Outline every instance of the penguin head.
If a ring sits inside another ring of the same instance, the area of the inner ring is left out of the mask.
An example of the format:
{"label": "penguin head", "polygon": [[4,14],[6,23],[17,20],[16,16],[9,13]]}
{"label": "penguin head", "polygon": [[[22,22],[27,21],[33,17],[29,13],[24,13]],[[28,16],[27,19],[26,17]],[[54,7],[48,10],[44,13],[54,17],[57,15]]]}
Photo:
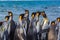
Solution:
{"label": "penguin head", "polygon": [[58,16],[57,21],[60,22],[60,17],[59,18]]}
{"label": "penguin head", "polygon": [[51,24],[51,26],[55,26],[55,21],[52,21]]}
{"label": "penguin head", "polygon": [[36,13],[36,17],[37,15],[39,17],[41,13],[42,12],[37,11]]}
{"label": "penguin head", "polygon": [[25,14],[28,15],[29,15],[29,10],[25,10]]}
{"label": "penguin head", "polygon": [[10,16],[5,16],[5,20],[8,21]]}
{"label": "penguin head", "polygon": [[34,11],[31,16],[33,18],[34,18],[36,13]]}
{"label": "penguin head", "polygon": [[42,17],[45,13],[45,11],[42,11],[41,13]]}
{"label": "penguin head", "polygon": [[43,18],[47,18],[47,15],[45,14],[44,13]]}
{"label": "penguin head", "polygon": [[13,14],[10,10],[8,13],[9,16],[13,16]]}
{"label": "penguin head", "polygon": [[23,20],[24,16],[24,14],[20,14],[19,16],[19,20]]}

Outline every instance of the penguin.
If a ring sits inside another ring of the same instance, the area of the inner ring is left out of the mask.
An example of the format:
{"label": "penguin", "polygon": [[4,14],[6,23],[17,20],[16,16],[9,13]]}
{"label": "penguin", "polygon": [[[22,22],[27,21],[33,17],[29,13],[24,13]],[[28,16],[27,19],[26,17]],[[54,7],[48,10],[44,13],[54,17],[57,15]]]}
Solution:
{"label": "penguin", "polygon": [[55,29],[56,25],[55,21],[52,21],[49,29],[48,36],[48,40],[57,40],[57,34]]}
{"label": "penguin", "polygon": [[[49,26],[49,21],[46,15],[46,14],[41,15],[43,16],[43,19],[41,24],[42,30],[42,34],[41,39],[47,40],[47,34]],[[44,33],[44,31],[45,31],[45,32]]]}

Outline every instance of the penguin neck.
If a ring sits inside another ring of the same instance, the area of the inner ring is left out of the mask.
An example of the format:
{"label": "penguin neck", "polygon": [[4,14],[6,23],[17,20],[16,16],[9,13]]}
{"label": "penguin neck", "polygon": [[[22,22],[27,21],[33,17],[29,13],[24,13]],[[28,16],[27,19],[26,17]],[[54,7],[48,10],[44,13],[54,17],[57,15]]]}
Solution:
{"label": "penguin neck", "polygon": [[21,21],[20,19],[19,24],[22,25],[22,20]]}
{"label": "penguin neck", "polygon": [[13,17],[10,16],[10,20],[13,20]]}
{"label": "penguin neck", "polygon": [[35,20],[39,20],[39,17],[38,16],[34,17],[37,19]]}

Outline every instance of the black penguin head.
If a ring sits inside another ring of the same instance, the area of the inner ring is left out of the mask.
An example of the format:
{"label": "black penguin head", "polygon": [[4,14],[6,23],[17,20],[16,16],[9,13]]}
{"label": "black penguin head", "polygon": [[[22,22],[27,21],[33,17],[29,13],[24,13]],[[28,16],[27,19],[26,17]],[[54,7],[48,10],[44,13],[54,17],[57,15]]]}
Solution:
{"label": "black penguin head", "polygon": [[8,13],[9,16],[13,16],[13,14],[10,10]]}
{"label": "black penguin head", "polygon": [[24,14],[20,14],[19,17],[19,19],[23,20],[22,19],[24,18]]}
{"label": "black penguin head", "polygon": [[5,16],[5,20],[8,21],[10,16]]}
{"label": "black penguin head", "polygon": [[51,26],[55,26],[56,22],[55,24],[55,21],[52,21],[51,24]]}
{"label": "black penguin head", "polygon": [[58,16],[57,21],[60,22],[60,17],[59,18]]}
{"label": "black penguin head", "polygon": [[31,15],[32,19],[33,17],[34,19],[36,12],[33,12]]}

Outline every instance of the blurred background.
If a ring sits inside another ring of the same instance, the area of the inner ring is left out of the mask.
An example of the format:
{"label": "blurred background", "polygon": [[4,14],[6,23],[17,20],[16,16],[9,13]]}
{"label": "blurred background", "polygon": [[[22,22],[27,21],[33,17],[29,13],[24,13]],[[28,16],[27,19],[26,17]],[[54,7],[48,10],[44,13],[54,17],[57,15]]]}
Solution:
{"label": "blurred background", "polygon": [[24,13],[25,9],[28,9],[29,11],[29,15],[30,17],[32,12],[41,11],[45,11],[45,12],[47,15],[50,21],[54,20],[58,17],[60,16],[60,1],[0,1],[0,21],[4,21],[4,18],[7,14],[8,16],[8,11],[12,11],[14,15],[14,19],[17,23],[18,19],[19,14],[20,14]]}

